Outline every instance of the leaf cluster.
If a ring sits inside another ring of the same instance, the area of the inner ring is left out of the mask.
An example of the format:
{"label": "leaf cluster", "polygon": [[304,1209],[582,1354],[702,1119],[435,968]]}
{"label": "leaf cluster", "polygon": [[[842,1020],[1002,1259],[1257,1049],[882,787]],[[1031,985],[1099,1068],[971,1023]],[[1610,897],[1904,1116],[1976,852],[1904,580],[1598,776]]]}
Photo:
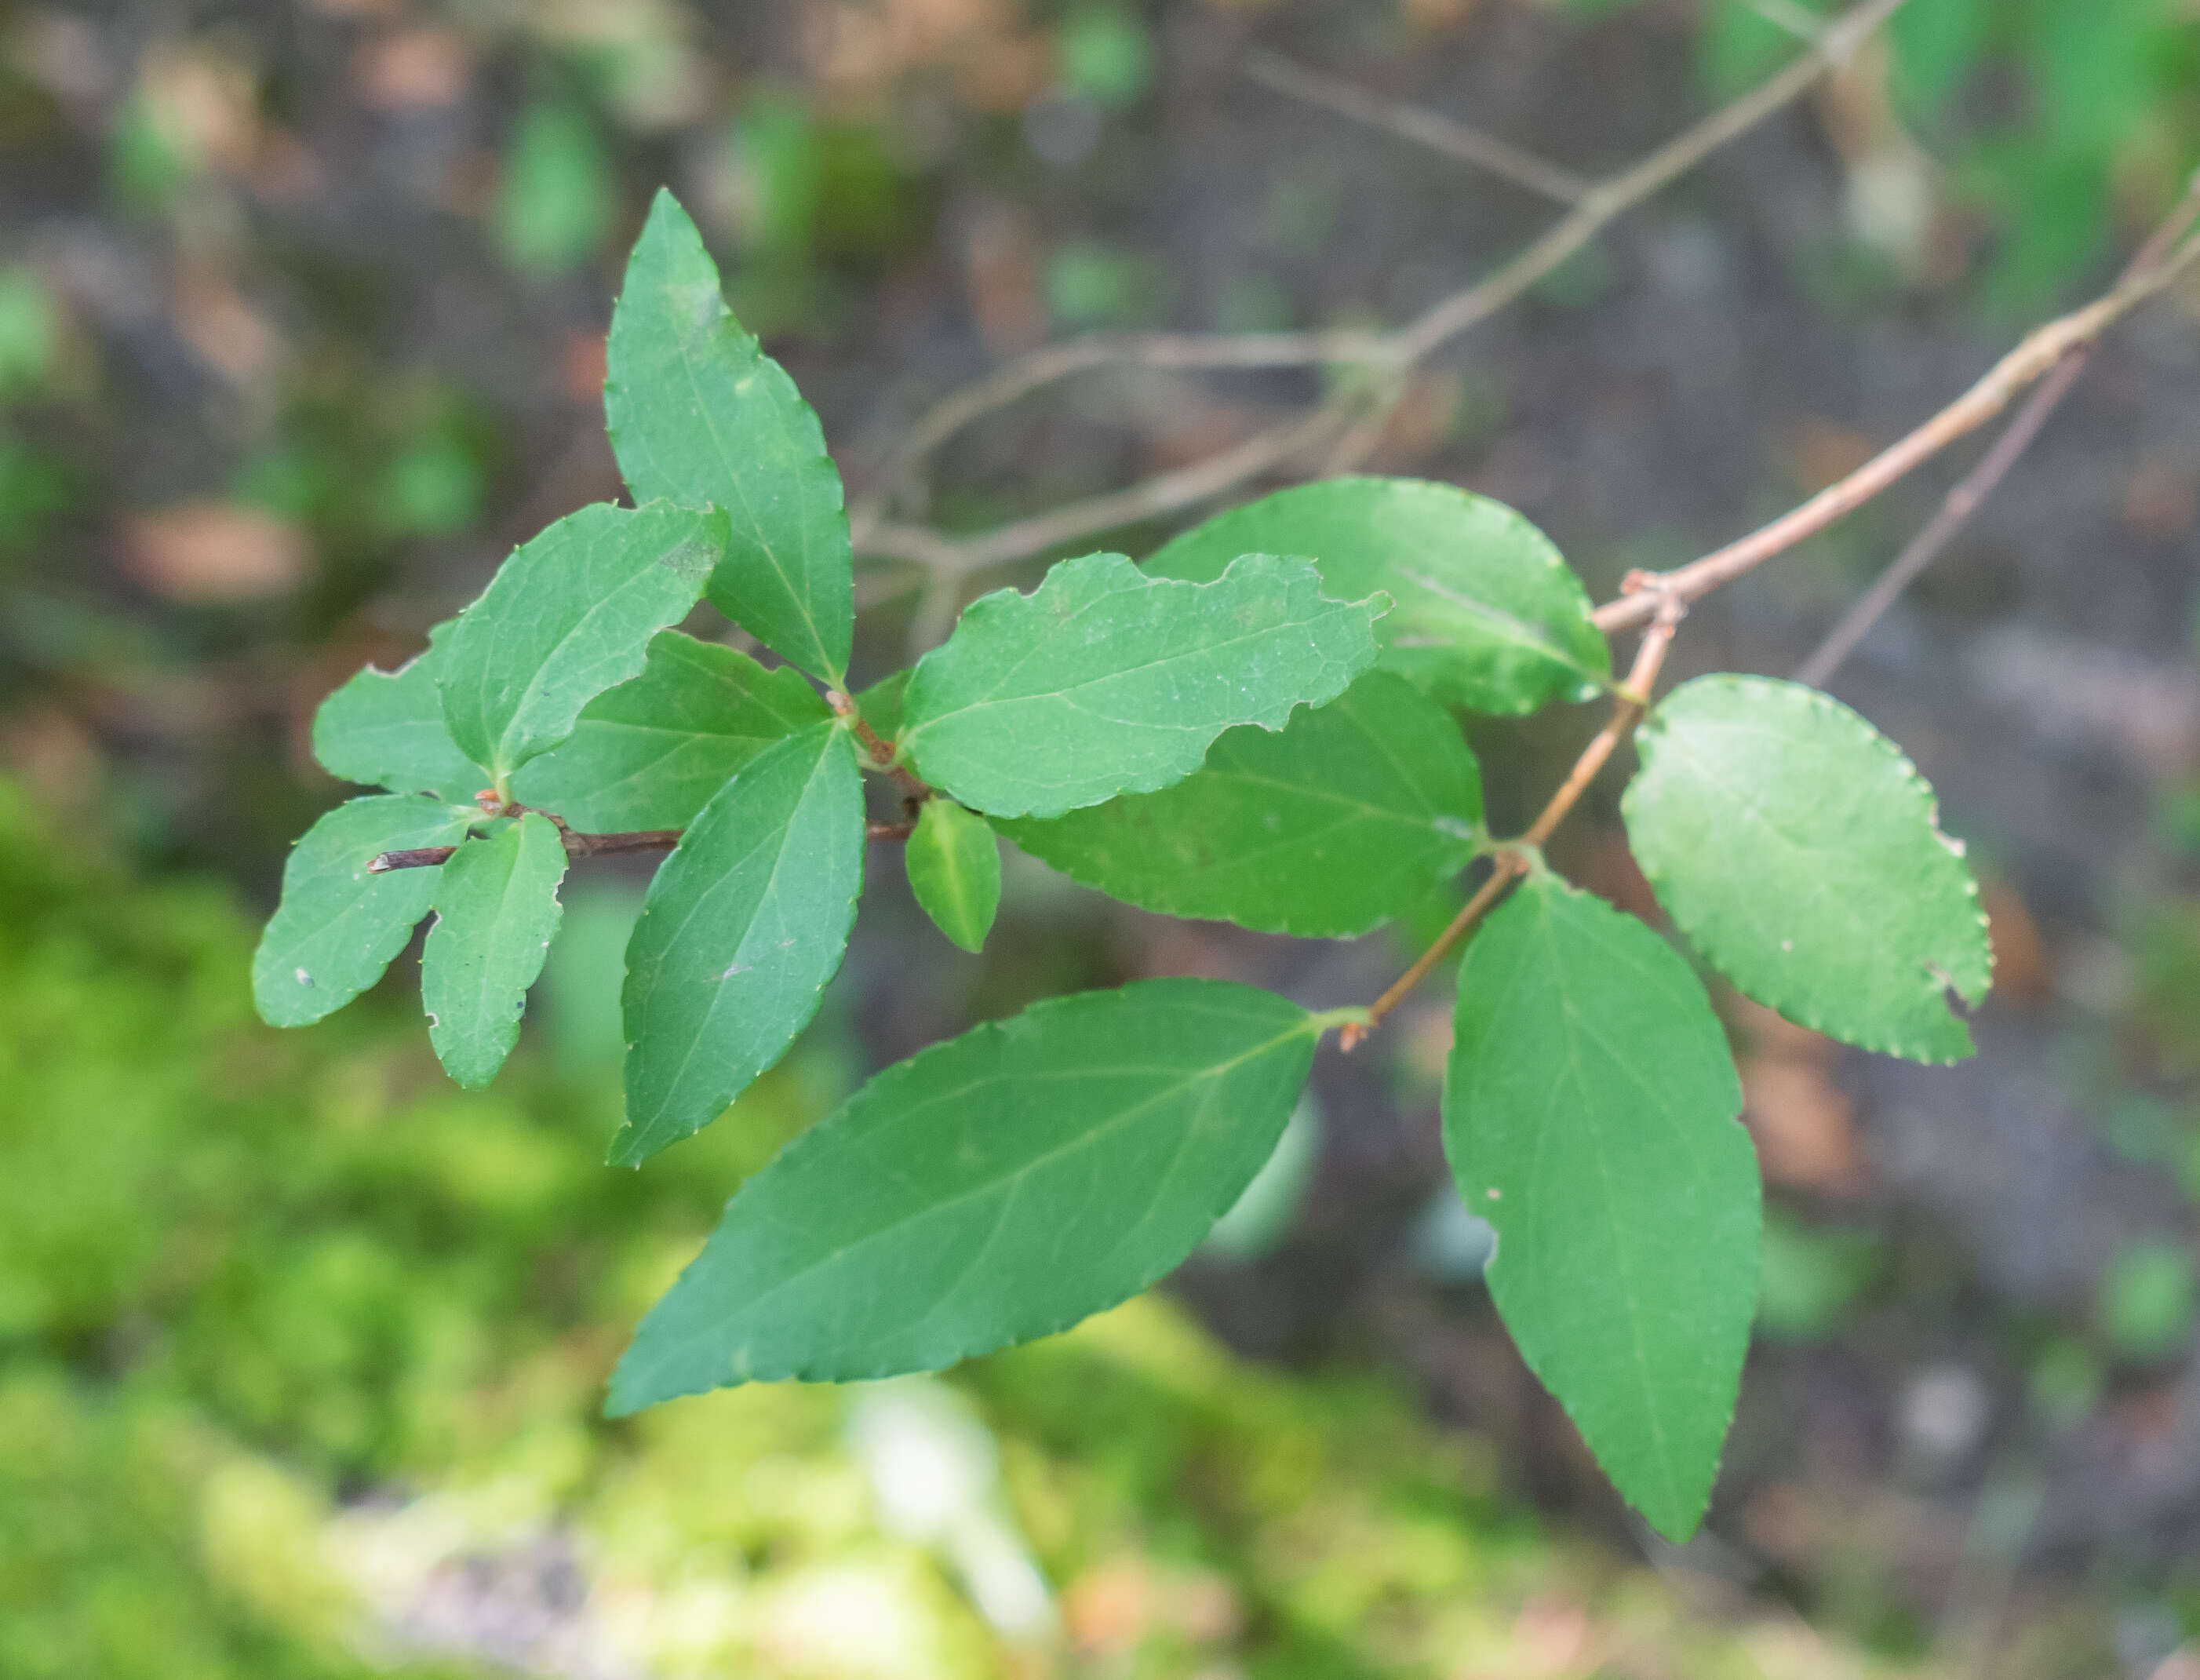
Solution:
{"label": "leaf cluster", "polygon": [[[864,881],[867,774],[904,800],[906,869],[916,900],[956,945],[982,949],[1001,899],[1000,839],[1132,905],[1308,938],[1354,938],[1410,910],[1481,859],[1519,881],[1461,963],[1442,1124],[1461,1195],[1498,1234],[1489,1287],[1513,1336],[1621,1490],[1665,1533],[1685,1536],[1709,1500],[1755,1306],[1760,1190],[1723,1031],[1697,969],[1659,934],[1552,875],[1534,850],[1491,836],[1460,711],[1512,717],[1620,692],[1583,585],[1546,538],[1512,510],[1447,485],[1348,477],[1287,490],[1208,520],[1147,559],[1097,553],[1056,564],[1032,592],[986,594],[915,668],[849,698],[853,577],[841,486],[814,414],[723,304],[713,262],[680,206],[662,194],[635,248],[611,333],[606,413],[635,507],[587,507],[518,548],[478,599],[400,671],[364,670],[323,705],[313,746],[332,774],[383,789],[332,810],[295,847],[253,975],[261,1013],[280,1026],[317,1021],[371,986],[432,913],[420,967],[432,1045],[461,1085],[495,1075],[557,928],[567,864],[600,850],[669,844],[625,953],[625,1115],[610,1158],[633,1167],[710,1123],[790,1048],[840,965]],[[1162,980],[1052,999],[930,1048],[881,1074],[741,1188],[702,1255],[644,1320],[611,1384],[613,1412],[754,1379],[862,1379],[925,1369],[1066,1327],[1147,1287],[1197,1246],[1276,1150],[1325,1029],[1365,1020],[1222,980]],[[1635,852],[1681,938],[1740,991],[1837,1039],[1930,1062],[1969,1049],[1946,993],[1979,1002],[1990,969],[1975,887],[1916,771],[1858,716],[1795,685],[1725,675],[1688,683],[1648,712],[1624,814]],[[705,600],[766,658],[679,629]]]}

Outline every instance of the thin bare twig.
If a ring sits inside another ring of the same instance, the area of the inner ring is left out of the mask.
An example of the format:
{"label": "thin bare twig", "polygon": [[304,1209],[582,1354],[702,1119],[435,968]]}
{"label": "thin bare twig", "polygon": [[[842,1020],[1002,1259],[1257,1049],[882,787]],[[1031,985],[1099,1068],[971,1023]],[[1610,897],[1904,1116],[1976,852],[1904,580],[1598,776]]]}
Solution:
{"label": "thin bare twig", "polygon": [[968,424],[1059,379],[1097,367],[1126,363],[1157,370],[1252,369],[1353,364],[1379,354],[1384,335],[1362,330],[1325,332],[1245,334],[1151,333],[1097,336],[1032,350],[937,404],[906,431],[878,475],[875,489],[851,509],[851,534],[859,551],[898,558],[923,558],[892,545],[909,541],[907,527],[883,527],[886,512],[923,459]]}
{"label": "thin bare twig", "polygon": [[1779,518],[1723,548],[1667,574],[1631,574],[1622,588],[1629,592],[1596,609],[1594,619],[1606,632],[1648,619],[1667,594],[1688,602],[1731,582],[1829,525],[1880,494],[1942,448],[1987,422],[2071,352],[2090,345],[2111,325],[2169,285],[2200,256],[2200,239],[2195,239],[2161,264],[2119,284],[2095,302],[2038,328],[1959,398],[1872,460]]}
{"label": "thin bare twig", "polygon": [[[604,834],[582,834],[565,828],[561,822],[558,827],[568,860],[577,861],[589,857],[655,851],[669,851],[677,845],[682,830],[669,829]],[[437,866],[448,860],[459,848],[454,846],[389,851],[374,857],[367,865],[367,872],[378,874],[405,869]]]}
{"label": "thin bare twig", "polygon": [[1589,243],[1611,221],[1691,169],[1716,150],[1789,103],[1831,70],[1846,62],[1859,45],[1904,3],[1905,0],[1868,0],[1826,29],[1814,47],[1767,80],[1594,189],[1563,220],[1490,277],[1436,305],[1401,333],[1401,360],[1417,360],[1454,336],[1510,305]]}
{"label": "thin bare twig", "polygon": [[1036,351],[945,400],[917,423],[882,474],[880,492],[858,506],[852,527],[859,551],[965,572],[1021,559],[1117,524],[1159,516],[1219,495],[1279,465],[1335,421],[1336,399],[1314,411],[1306,437],[1293,436],[1296,422],[1271,430],[1203,461],[1120,491],[966,538],[886,521],[884,508],[929,452],[959,428],[1062,377],[1115,363],[1173,367],[1358,366],[1399,376],[1454,337],[1516,301],[1594,239],[1612,220],[1782,107],[1845,60],[1905,1],[1868,0],[1824,30],[1812,49],[1769,79],[1612,178],[1584,191],[1566,216],[1489,276],[1441,301],[1407,325],[1385,334],[1156,335],[1078,341]]}
{"label": "thin bare twig", "polygon": [[1244,66],[1247,75],[1276,91],[1384,130],[1484,170],[1564,205],[1576,204],[1594,188],[1591,181],[1484,132],[1419,107],[1377,96],[1349,81],[1307,68],[1272,50],[1259,49],[1249,56]]}
{"label": "thin bare twig", "polygon": [[[1864,594],[1846,612],[1795,673],[1794,681],[1823,687],[1896,600],[1930,565],[2033,442],[2085,370],[2092,352],[2087,345],[2070,351],[2033,391],[2022,409],[1973,469],[1948,492],[1939,510]],[[2136,252],[2119,278],[2124,284],[2165,261],[2200,214],[2200,174],[2197,174],[2178,204]]]}
{"label": "thin bare twig", "polygon": [[1644,713],[1685,607],[1677,599],[1668,597],[1644,634],[1629,676],[1618,693],[1611,718],[1583,750],[1565,779],[1520,840],[1496,851],[1492,874],[1429,948],[1369,1007],[1366,1021],[1347,1024],[1340,1033],[1340,1046],[1349,1053],[1481,922],[1530,866],[1524,851],[1542,847],[1569,814],[1620,744],[1633,732]]}
{"label": "thin bare twig", "polygon": [[1214,456],[1133,485],[1012,523],[979,537],[954,540],[918,526],[882,525],[873,531],[868,551],[927,563],[960,574],[1021,559],[1084,536],[1164,514],[1211,497],[1264,471],[1278,465],[1348,424],[1357,401],[1332,401],[1251,436]]}

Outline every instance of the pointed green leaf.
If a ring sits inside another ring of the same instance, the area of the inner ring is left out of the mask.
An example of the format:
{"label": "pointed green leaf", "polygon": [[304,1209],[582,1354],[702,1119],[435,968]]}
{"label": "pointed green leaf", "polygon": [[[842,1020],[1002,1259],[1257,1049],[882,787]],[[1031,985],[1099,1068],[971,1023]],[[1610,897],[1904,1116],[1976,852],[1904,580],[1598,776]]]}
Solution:
{"label": "pointed green leaf", "polygon": [[325,699],[313,718],[313,746],[316,760],[331,774],[345,781],[385,787],[395,793],[426,793],[453,804],[466,802],[494,779],[458,748],[445,723],[437,680],[453,620],[430,629],[429,648],[393,672],[366,666]]}
{"label": "pointed green leaf", "polygon": [[1524,715],[1551,700],[1589,699],[1610,676],[1609,647],[1590,618],[1590,603],[1581,582],[1542,532],[1503,504],[1443,484],[1410,479],[1347,477],[1289,489],[1212,518],[1173,539],[1146,562],[1149,575],[1202,582],[1218,577],[1237,554],[1252,552],[1308,556],[1319,569],[1325,594],[1345,600],[1384,590],[1395,605],[1378,629],[1384,667],[1397,671],[1440,700],[1484,712]]}
{"label": "pointed green leaf", "polygon": [[996,825],[1021,848],[1076,880],[1146,910],[1307,937],[1354,937],[1417,905],[1436,883],[1462,870],[1473,857],[1482,808],[1477,765],[1450,716],[1402,679],[1379,670],[1363,674],[1334,702],[1296,713],[1280,733],[1240,727],[1217,738],[1198,772],[1161,793],[1128,795],[1054,819],[998,820]]}
{"label": "pointed green leaf", "polygon": [[1126,793],[1157,790],[1197,770],[1214,738],[1235,724],[1279,729],[1299,704],[1320,705],[1337,695],[1375,656],[1372,623],[1385,608],[1379,597],[1346,605],[1321,596],[1318,576],[1307,562],[1245,554],[1211,584],[1150,580],[1121,555],[1094,554],[1056,565],[1030,596],[1000,589],[970,605],[951,638],[918,663],[907,688],[900,747],[924,778],[977,810],[1001,817],[1056,815]]}
{"label": "pointed green leaf", "polygon": [[623,1001],[628,1039],[625,1122],[611,1144],[613,1162],[632,1166],[713,1121],[757,1075],[776,1062],[816,1010],[822,990],[840,965],[861,885],[865,840],[860,775],[845,730],[832,722],[813,725],[770,746],[744,766],[695,818],[653,880],[629,946]]}
{"label": "pointed green leaf", "polygon": [[1737,1122],[1741,1092],[1721,1026],[1688,964],[1640,922],[1541,874],[1501,906],[1469,946],[1459,977],[1455,1040],[1442,1093],[1445,1149],[1466,1206],[1495,1226],[1499,1241],[1485,1274],[1496,1306],[1527,1363],[1559,1401],[1617,1487],[1660,1532],[1678,1542],[1695,1529],[1709,1497],[1735,1402],[1756,1298],[1761,1193],[1752,1144]]}
{"label": "pointed green leaf", "polygon": [[652,637],[687,616],[700,595],[703,582],[726,543],[724,514],[656,504],[632,511],[598,503],[547,527],[508,558],[483,594],[459,617],[451,632],[437,679],[451,736],[471,758],[502,777],[569,738],[588,701],[642,672]]}
{"label": "pointed green leaf", "polygon": [[1226,981],[1161,980],[1055,999],[925,1051],[879,1075],[741,1187],[701,1256],[647,1317],[614,1376],[608,1410],[617,1416],[680,1395],[753,1380],[866,1379],[939,1368],[973,1354],[1059,1331],[1142,1290],[1179,1263],[1271,1156],[1304,1083],[1317,1036],[1315,1018],[1284,998]]}
{"label": "pointed green leaf", "polygon": [[469,840],[442,867],[433,908],[436,914],[423,952],[422,992],[435,1051],[453,1080],[470,1089],[489,1084],[516,1043],[526,993],[539,975],[563,916],[557,893],[568,863],[561,835],[547,817],[530,813],[488,838]]}
{"label": "pointed green leaf", "polygon": [[252,975],[255,1002],[263,1019],[278,1027],[303,1026],[329,1015],[374,984],[432,905],[441,870],[436,867],[369,873],[367,865],[382,852],[457,844],[479,812],[418,796],[378,795],[352,800],[325,814],[297,843],[285,865],[281,900],[255,953]]}
{"label": "pointed green leaf", "polygon": [[997,912],[1001,890],[1001,869],[998,842],[988,823],[949,799],[927,799],[904,850],[907,875],[917,903],[948,940],[968,952],[980,951]]}
{"label": "pointed green leaf", "polygon": [[1800,1024],[1865,1048],[1928,1062],[1951,1062],[1971,1053],[1969,1029],[1948,1007],[1949,988],[1975,1007],[1991,985],[1992,957],[1985,918],[1960,846],[1937,828],[1934,792],[1902,752],[1862,717],[1825,694],[1795,683],[1723,675],[1701,677],[1678,688],[1653,711],[1638,732],[1643,767],[1625,793],[1623,808],[1632,849],[1664,905],[1698,951],[1746,993]]}
{"label": "pointed green leaf", "polygon": [[582,711],[572,735],[563,746],[523,767],[511,783],[514,799],[534,809],[555,813],[578,833],[605,833],[684,827],[740,768],[774,742],[833,714],[801,672],[787,665],[769,670],[734,649],[667,630],[650,642],[643,675],[597,696]]}
{"label": "pointed green leaf", "polygon": [[851,554],[840,478],[826,450],[819,423],[786,373],[734,319],[723,301],[717,271],[692,221],[668,191],[660,190],[630,260],[610,332],[606,407],[611,440],[621,469],[637,501],[657,498],[723,507],[732,518],[730,546],[709,584],[712,602],[775,652],[836,688],[844,688],[853,623]]}

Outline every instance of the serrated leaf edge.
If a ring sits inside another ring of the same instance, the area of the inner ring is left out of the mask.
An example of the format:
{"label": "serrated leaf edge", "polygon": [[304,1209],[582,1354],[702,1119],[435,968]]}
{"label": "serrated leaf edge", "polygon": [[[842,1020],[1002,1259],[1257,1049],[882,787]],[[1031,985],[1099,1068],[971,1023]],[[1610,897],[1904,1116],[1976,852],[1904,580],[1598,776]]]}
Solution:
{"label": "serrated leaf edge", "polygon": [[[860,866],[857,872],[857,887],[848,898],[845,912],[838,927],[837,943],[840,956],[819,980],[787,1036],[787,1044],[779,1057],[759,1070],[718,1108],[710,1118],[634,1156],[621,1149],[621,1140],[637,1130],[630,1121],[623,1117],[611,1140],[606,1164],[638,1168],[655,1156],[698,1133],[720,1118],[758,1079],[775,1067],[816,1016],[825,992],[845,963],[849,937],[856,920],[863,881]],[[852,736],[844,721],[836,720],[832,732],[834,738],[846,743],[851,753],[855,752]],[[635,1047],[630,1041],[625,1045],[626,1054],[631,1055]],[[821,769],[825,757],[821,754]]]}
{"label": "serrated leaf edge", "polygon": [[[658,1403],[756,1380],[843,1383],[876,1380],[919,1371],[942,1371],[967,1359],[1004,1347],[1021,1345],[1060,1333],[1145,1291],[1182,1264],[1185,1256],[1179,1255],[1148,1270],[1120,1297],[1100,1306],[1068,1310],[1038,1327],[1005,1340],[958,1338],[952,1346],[917,1363],[891,1360],[862,1367],[806,1365],[764,1379],[740,1375],[735,1380],[663,1396],[629,1408],[615,1410],[607,1398],[606,1416],[625,1417]],[[1034,1017],[1089,997],[1120,993],[1162,981],[1138,981],[1099,992],[1078,992],[1042,1000],[1003,1020],[982,1022],[962,1034],[931,1044],[885,1072],[911,1068],[980,1033],[990,1038],[1015,1033]],[[1318,1038],[1325,1018],[1307,1011],[1302,1021],[1261,1045],[1203,1073],[1202,1077],[1216,1077],[1295,1037]],[[774,1164],[823,1145],[822,1136],[831,1115],[797,1136],[775,1156]],[[1239,1185],[1205,1216],[1209,1226],[1228,1210],[1245,1186]],[[682,1281],[699,1258],[680,1273]],[[728,1212],[739,1199],[739,1191],[728,1204]],[[615,1367],[612,1381],[615,1393],[618,1377]],[[1288,1124],[1290,1109],[1286,1109],[1282,1124]]]}
{"label": "serrated leaf edge", "polygon": [[[1855,1048],[1889,1055],[1923,1066],[1954,1066],[1976,1052],[1969,1020],[1949,1008],[1950,1021],[1962,1032],[1969,1049],[1958,1055],[1945,1057],[1895,1036],[1882,1040],[1875,1035],[1852,1035],[1831,1027],[1812,1010],[1792,1009],[1762,998],[1733,976],[1717,944],[1684,926],[1667,899],[1667,870],[1654,869],[1637,860],[1658,900],[1687,941],[1738,992],[1794,1024]],[[1859,713],[1818,689],[1788,683],[1806,695],[1809,704],[1863,729],[1867,739],[1891,755],[1899,776],[1922,792],[1930,833],[1960,861],[1967,856],[1963,842],[1940,828],[1938,793],[1899,746]],[[1991,928],[1974,873],[1966,866],[1962,872],[1964,891],[1972,904],[1975,923],[1988,951],[1988,978],[1974,997],[1942,973],[1941,1006],[1951,990],[1973,1010],[1981,1007],[1992,985]],[[1751,682],[1775,682],[1778,679],[1747,677],[1738,674],[1717,673],[1693,680],[1740,689]],[[1637,783],[1631,781],[1622,799],[1623,821],[1627,820]],[[1655,728],[1659,712],[1654,708],[1643,722],[1644,730]],[[1934,965],[1927,963],[1927,971],[1939,973]]]}

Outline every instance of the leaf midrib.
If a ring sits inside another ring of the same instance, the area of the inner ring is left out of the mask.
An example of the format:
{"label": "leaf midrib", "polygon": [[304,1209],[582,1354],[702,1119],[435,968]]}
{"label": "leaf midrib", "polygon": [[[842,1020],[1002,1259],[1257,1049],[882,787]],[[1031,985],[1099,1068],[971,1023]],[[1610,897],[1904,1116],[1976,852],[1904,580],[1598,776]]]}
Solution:
{"label": "leaf midrib", "polygon": [[[857,1251],[879,1242],[900,1230],[1004,1187],[1011,1195],[1034,1174],[1058,1161],[1103,1143],[1154,1106],[1229,1073],[1310,1030],[1311,1016],[1268,1040],[1224,1062],[1205,1068],[1144,1098],[1089,1129],[1008,1171],[929,1203],[916,1213],[894,1218],[809,1262],[742,1302],[723,1324],[751,1317],[767,1302]],[[1153,1071],[1135,1066],[1099,1067],[1080,1064],[1074,1068],[989,1074],[938,1094],[918,1107],[904,1112],[912,1118],[946,1103],[962,1103],[988,1086],[1013,1080],[1018,1084],[1051,1080],[1073,1080]],[[669,1355],[645,1368],[652,1375],[680,1361]],[[941,1309],[952,1288],[926,1309],[927,1318]]]}

